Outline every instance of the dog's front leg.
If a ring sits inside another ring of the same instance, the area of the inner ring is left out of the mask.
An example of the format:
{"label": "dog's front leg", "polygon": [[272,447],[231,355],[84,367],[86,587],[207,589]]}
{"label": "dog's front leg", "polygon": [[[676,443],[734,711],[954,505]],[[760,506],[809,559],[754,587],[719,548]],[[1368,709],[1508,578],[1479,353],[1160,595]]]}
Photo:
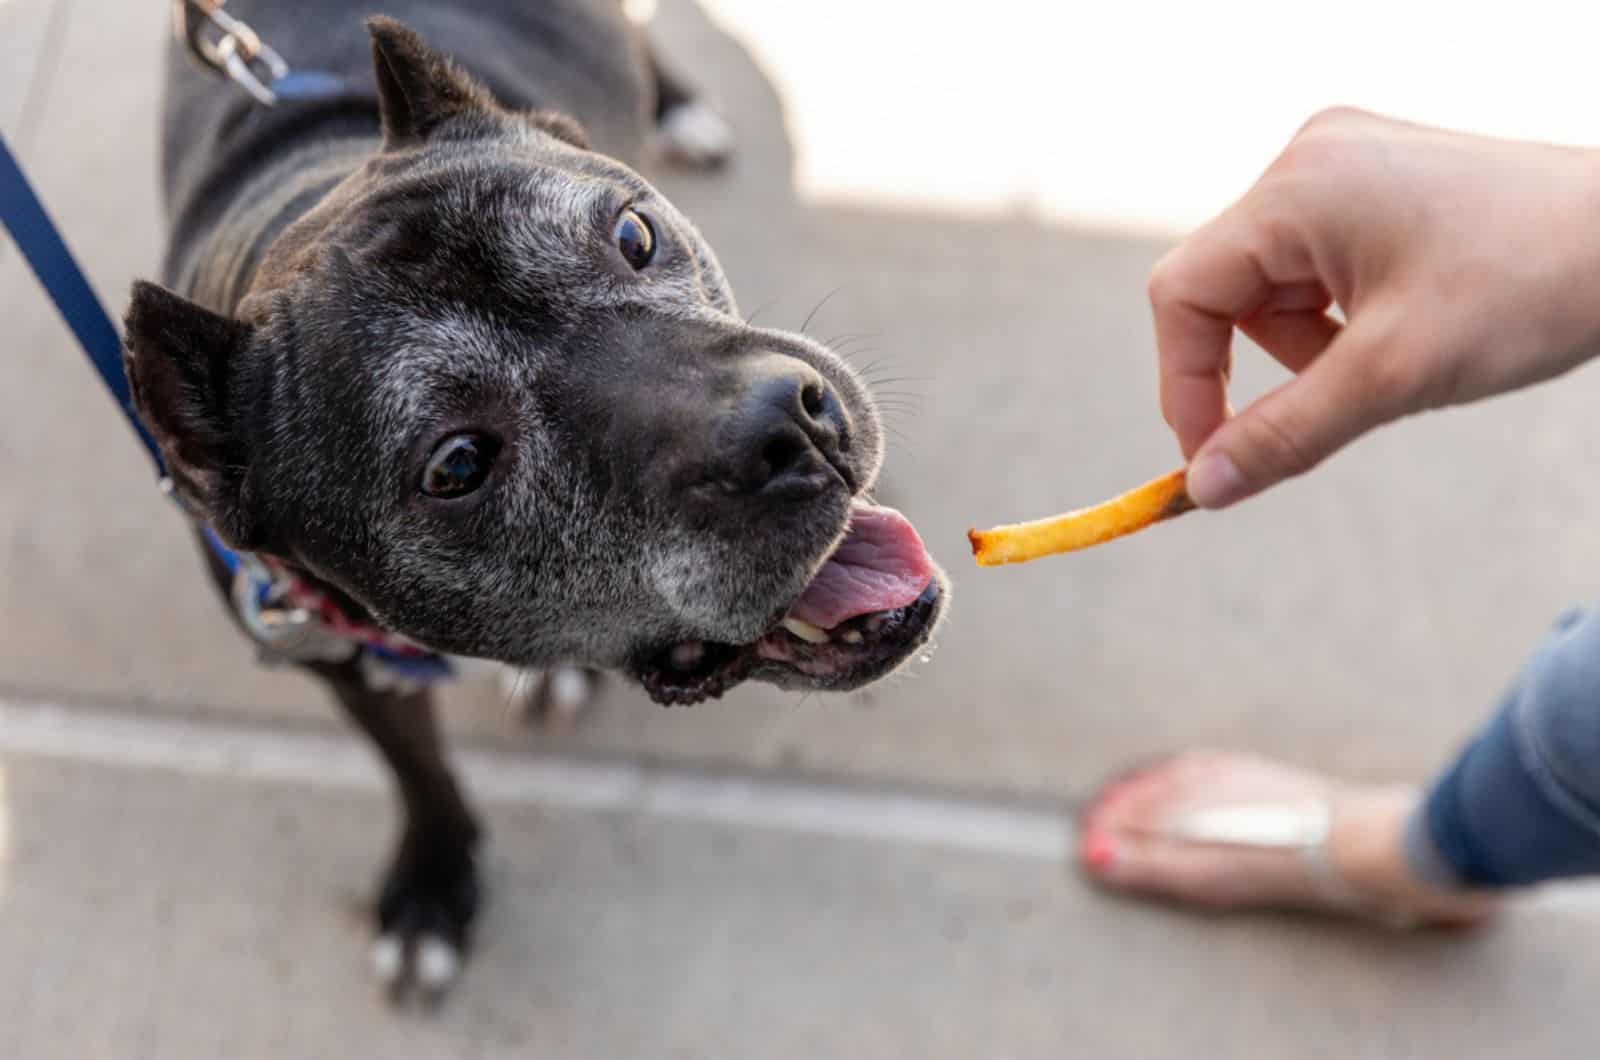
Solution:
{"label": "dog's front leg", "polygon": [[396,779],[405,820],[399,847],[383,879],[375,911],[378,936],[372,953],[375,972],[396,998],[413,984],[426,996],[439,996],[457,977],[481,896],[474,853],[482,831],[467,805],[444,756],[429,691],[399,692],[373,690],[346,672],[323,674],[346,713],[374,742]]}

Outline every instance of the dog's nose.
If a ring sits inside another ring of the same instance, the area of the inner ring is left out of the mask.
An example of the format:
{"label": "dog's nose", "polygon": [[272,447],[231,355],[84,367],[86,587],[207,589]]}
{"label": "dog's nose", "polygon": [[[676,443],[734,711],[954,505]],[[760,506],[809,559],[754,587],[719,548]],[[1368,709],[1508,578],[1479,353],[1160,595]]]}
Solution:
{"label": "dog's nose", "polygon": [[725,465],[733,470],[731,485],[742,491],[777,497],[802,497],[822,491],[836,472],[853,488],[842,454],[849,446],[850,419],[837,393],[815,369],[793,358],[775,355],[762,359],[758,369],[747,374],[745,389],[737,402],[723,436]]}

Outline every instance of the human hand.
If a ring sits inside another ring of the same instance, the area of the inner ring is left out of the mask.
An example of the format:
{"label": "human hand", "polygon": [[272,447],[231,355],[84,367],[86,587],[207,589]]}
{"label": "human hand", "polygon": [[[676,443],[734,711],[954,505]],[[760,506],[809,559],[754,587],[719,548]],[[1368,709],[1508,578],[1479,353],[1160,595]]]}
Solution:
{"label": "human hand", "polygon": [[[1201,507],[1223,507],[1309,469],[1367,430],[1414,412],[1468,402],[1551,378],[1600,353],[1600,151],[1472,137],[1349,110],[1333,110],[1313,117],[1242,199],[1158,262],[1149,283],[1160,361],[1162,411],[1190,465],[1187,489]],[[1237,326],[1296,375],[1234,416],[1226,398],[1233,328]],[[1329,313],[1337,304],[1346,323]]]}

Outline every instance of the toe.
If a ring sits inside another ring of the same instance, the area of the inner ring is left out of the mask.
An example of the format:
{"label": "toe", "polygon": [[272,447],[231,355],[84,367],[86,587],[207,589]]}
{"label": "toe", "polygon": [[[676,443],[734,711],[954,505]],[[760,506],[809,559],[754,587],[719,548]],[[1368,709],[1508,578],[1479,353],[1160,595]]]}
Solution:
{"label": "toe", "polygon": [[514,712],[526,711],[536,691],[539,678],[539,671],[507,666],[499,669],[497,675],[497,682],[501,698]]}
{"label": "toe", "polygon": [[422,936],[417,946],[415,974],[419,988],[430,995],[438,995],[448,990],[460,974],[462,963],[459,949],[446,939],[431,934]]}
{"label": "toe", "polygon": [[599,674],[582,667],[559,665],[544,671],[521,671],[515,696],[506,697],[527,723],[560,728],[576,721],[593,700],[599,686]]}
{"label": "toe", "polygon": [[1118,774],[1101,788],[1082,815],[1082,824],[1086,833],[1094,831],[1121,831],[1137,828],[1150,806],[1159,802],[1173,783],[1172,763],[1176,760],[1173,755],[1149,761]]}
{"label": "toe", "polygon": [[661,118],[659,124],[660,143],[664,154],[673,161],[693,167],[712,168],[723,164],[732,153],[733,133],[726,121],[704,101],[692,100],[669,109]]}
{"label": "toe", "polygon": [[547,692],[549,714],[552,720],[569,721],[575,718],[589,702],[593,695],[594,681],[587,671],[578,667],[562,666],[554,669],[548,676],[549,687]]}
{"label": "toe", "polygon": [[1260,905],[1295,904],[1311,895],[1299,857],[1279,851],[1258,851],[1190,844],[1148,834],[1106,831],[1086,837],[1083,847],[1085,872],[1093,879],[1112,888],[1173,901],[1198,909],[1221,910]]}
{"label": "toe", "polygon": [[370,953],[370,963],[374,975],[382,986],[392,989],[401,979],[405,970],[405,943],[398,934],[384,934],[374,941]]}

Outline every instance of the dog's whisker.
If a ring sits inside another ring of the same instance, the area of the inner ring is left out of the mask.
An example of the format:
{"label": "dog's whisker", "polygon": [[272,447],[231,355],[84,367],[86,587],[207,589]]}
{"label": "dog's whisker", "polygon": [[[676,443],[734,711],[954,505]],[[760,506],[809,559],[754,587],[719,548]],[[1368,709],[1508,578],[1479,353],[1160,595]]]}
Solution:
{"label": "dog's whisker", "polygon": [[507,714],[514,714],[517,710],[518,704],[526,700],[526,686],[530,679],[528,672],[523,669],[519,668],[512,671],[509,680],[502,679],[500,685],[504,699],[502,706]]}
{"label": "dog's whisker", "polygon": [[844,285],[840,285],[831,290],[821,298],[802,322],[798,330],[801,335],[806,334],[806,329],[823,307],[837,294],[842,290]]}
{"label": "dog's whisker", "polygon": [[[885,355],[877,357],[865,364],[858,365],[858,370],[874,370],[880,368],[892,369],[894,362],[892,355]],[[850,356],[860,356],[866,352],[878,353],[878,349],[864,350],[854,351]]]}
{"label": "dog's whisker", "polygon": [[916,410],[899,407],[881,408],[879,412],[880,420],[888,427],[895,427],[902,422],[910,422],[916,419]]}
{"label": "dog's whisker", "polygon": [[[872,361],[862,365],[858,365],[857,371],[865,377],[869,377],[874,373],[882,371],[888,372],[897,370],[897,363],[892,355],[875,357]],[[869,348],[853,352],[850,356],[856,357],[871,353],[878,353],[876,349]]]}
{"label": "dog's whisker", "polygon": [[759,315],[772,307],[773,302],[770,300],[760,305],[745,318],[745,322],[746,326],[753,326],[754,319]]}
{"label": "dog's whisker", "polygon": [[827,340],[825,344],[831,348],[836,347],[844,343],[859,340],[867,340],[881,338],[882,332],[847,332]]}
{"label": "dog's whisker", "polygon": [[876,387],[897,385],[904,383],[932,382],[932,377],[901,376],[872,373],[863,376],[872,386]]}

